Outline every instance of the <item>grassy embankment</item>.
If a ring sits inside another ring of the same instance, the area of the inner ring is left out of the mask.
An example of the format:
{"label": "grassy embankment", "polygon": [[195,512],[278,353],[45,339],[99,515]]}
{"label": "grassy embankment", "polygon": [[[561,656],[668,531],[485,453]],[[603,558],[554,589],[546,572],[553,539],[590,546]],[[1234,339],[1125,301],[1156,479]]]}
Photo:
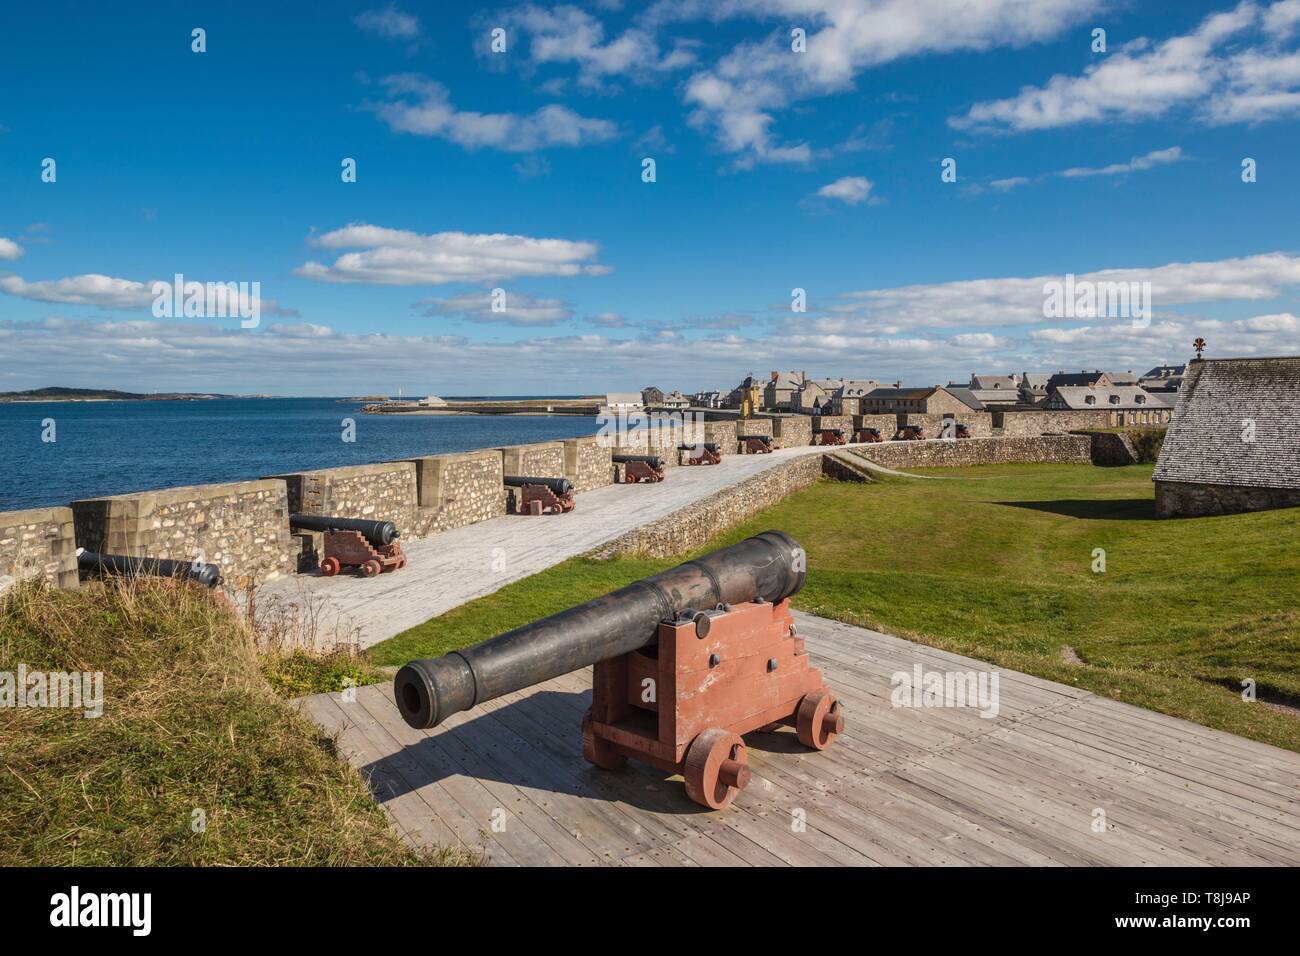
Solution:
{"label": "grassy embankment", "polygon": [[[710,550],[769,527],[791,533],[809,551],[809,581],[793,603],[804,610],[909,638],[1290,749],[1300,750],[1300,719],[1291,711],[1241,700],[1241,680],[1254,679],[1261,701],[1300,701],[1300,509],[1181,520],[1155,520],[1150,466],[1009,465],[923,472],[953,479],[940,481],[897,479],[864,486],[822,480],[700,548]],[[400,664],[413,657],[437,655],[583,601],[677,562],[624,558],[611,561],[574,559],[440,616],[371,649],[370,656],[378,664]],[[1105,550],[1106,572],[1093,573],[1094,549]]]}
{"label": "grassy embankment", "polygon": [[460,851],[420,856],[410,850],[391,832],[361,779],[312,723],[296,713],[272,683],[286,693],[338,688],[344,676],[363,683],[376,677],[368,664],[338,653],[315,658],[301,651],[281,654],[259,642],[257,634],[224,603],[197,587],[148,580],[128,583],[91,584],[70,593],[28,583],[0,598],[0,672],[102,671],[103,716],[87,718],[82,710],[24,707],[0,711],[0,865],[391,865],[470,862]]}

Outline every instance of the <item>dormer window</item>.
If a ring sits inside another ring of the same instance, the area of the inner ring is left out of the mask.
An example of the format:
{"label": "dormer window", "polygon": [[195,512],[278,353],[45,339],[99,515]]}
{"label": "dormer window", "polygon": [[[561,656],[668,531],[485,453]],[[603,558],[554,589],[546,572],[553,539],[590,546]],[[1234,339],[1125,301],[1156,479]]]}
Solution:
{"label": "dormer window", "polygon": [[1139,395],[1134,397],[1137,404],[1146,404],[1146,395]]}
{"label": "dormer window", "polygon": [[1086,395],[1085,398],[1085,403],[1089,405],[1096,405],[1096,395]]}
{"label": "dormer window", "polygon": [[1120,397],[1117,395],[1111,395],[1109,398],[1110,403],[1114,405],[1120,405]]}

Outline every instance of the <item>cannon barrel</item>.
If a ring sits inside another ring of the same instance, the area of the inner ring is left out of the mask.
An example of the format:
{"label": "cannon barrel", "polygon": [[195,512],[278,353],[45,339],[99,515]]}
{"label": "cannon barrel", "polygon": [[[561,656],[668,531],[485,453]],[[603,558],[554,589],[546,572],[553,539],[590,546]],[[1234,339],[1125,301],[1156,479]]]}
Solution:
{"label": "cannon barrel", "polygon": [[186,578],[209,588],[215,587],[221,580],[220,570],[215,564],[177,560],[106,554],[82,550],[77,551],[78,567],[88,572],[111,573],[130,577],[145,576]]}
{"label": "cannon barrel", "polygon": [[825,433],[829,433],[839,437],[843,436],[844,432],[843,429],[837,428],[824,428],[819,430]]}
{"label": "cannon barrel", "polygon": [[453,714],[501,696],[639,648],[655,641],[659,623],[680,618],[684,612],[710,610],[720,605],[763,599],[774,603],[796,594],[804,582],[806,561],[800,544],[781,531],[767,531],[579,605],[438,658],[411,661],[401,668],[394,680],[395,703],[407,723],[416,728],[431,728]]}
{"label": "cannon barrel", "polygon": [[654,468],[662,468],[662,459],[657,456],[649,455],[627,454],[613,454],[611,457],[612,461],[621,463],[634,462],[644,462],[649,464]]}
{"label": "cannon barrel", "polygon": [[544,485],[557,495],[566,495],[572,493],[573,488],[572,482],[566,478],[538,477],[530,477],[505,475],[503,480],[504,485],[512,487],[523,487],[527,485]]}
{"label": "cannon barrel", "polygon": [[328,531],[353,531],[358,532],[369,541],[372,546],[379,547],[390,545],[401,536],[394,522],[387,521],[298,514],[291,514],[289,517],[291,529],[323,532]]}
{"label": "cannon barrel", "polygon": [[757,439],[767,443],[772,442],[772,436],[760,434],[737,434],[737,440],[744,440]]}
{"label": "cannon barrel", "polygon": [[680,444],[677,450],[686,451],[694,451],[702,447],[713,453],[717,453],[720,447],[719,443],[713,442],[706,442],[698,444]]}

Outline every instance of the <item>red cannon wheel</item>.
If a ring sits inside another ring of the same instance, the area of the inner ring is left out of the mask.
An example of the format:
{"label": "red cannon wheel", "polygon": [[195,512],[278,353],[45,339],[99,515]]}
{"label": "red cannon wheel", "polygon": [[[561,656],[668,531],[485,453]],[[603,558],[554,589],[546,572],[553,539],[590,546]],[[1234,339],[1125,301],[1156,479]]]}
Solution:
{"label": "red cannon wheel", "polygon": [[360,566],[360,572],[363,577],[373,577],[380,573],[382,569],[380,562],[374,559],[370,559]]}
{"label": "red cannon wheel", "polygon": [[800,703],[796,715],[796,727],[798,739],[806,746],[816,750],[823,750],[829,747],[837,735],[843,731],[843,718],[838,702],[833,693],[826,688],[822,688],[805,696]]}
{"label": "red cannon wheel", "polygon": [[341,566],[339,561],[336,557],[330,556],[323,559],[320,564],[320,573],[324,576],[333,576],[339,573]]}
{"label": "red cannon wheel", "polygon": [[749,782],[752,774],[747,764],[747,751],[743,739],[738,735],[716,728],[711,728],[700,733],[691,743],[686,754],[683,772],[687,794],[694,801],[715,810],[727,806]]}
{"label": "red cannon wheel", "polygon": [[591,716],[589,712],[584,714],[581,723],[582,746],[584,758],[596,766],[609,770],[620,770],[626,765],[626,756],[613,750],[607,741],[596,736],[591,726]]}

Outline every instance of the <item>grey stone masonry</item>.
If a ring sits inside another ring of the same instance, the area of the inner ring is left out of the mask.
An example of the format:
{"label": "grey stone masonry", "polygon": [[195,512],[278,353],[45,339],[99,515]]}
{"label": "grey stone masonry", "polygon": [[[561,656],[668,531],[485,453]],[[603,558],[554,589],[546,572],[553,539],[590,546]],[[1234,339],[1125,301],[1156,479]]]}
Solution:
{"label": "grey stone masonry", "polygon": [[772,422],[774,443],[777,447],[784,448],[807,446],[812,444],[812,420],[810,416],[802,415],[775,415],[769,417]]}
{"label": "grey stone masonry", "polygon": [[819,416],[813,415],[811,419],[811,434],[815,434],[821,430],[834,429],[839,429],[843,431],[847,441],[852,441],[853,423],[854,415],[825,415]]}
{"label": "grey stone masonry", "polygon": [[575,492],[581,493],[613,483],[613,469],[611,459],[612,449],[595,435],[564,440],[565,470],[566,475],[573,483]]}
{"label": "grey stone masonry", "polygon": [[705,422],[704,431],[705,442],[718,444],[723,455],[735,453],[737,442],[737,420],[711,421]]}
{"label": "grey stone masonry", "polygon": [[51,507],[0,513],[0,594],[16,581],[39,576],[55,587],[72,588],[78,587],[78,578],[73,517],[71,509],[66,507]]}
{"label": "grey stone masonry", "polygon": [[1020,463],[1091,463],[1091,440],[1085,435],[1006,438],[1000,437],[947,440],[896,441],[856,446],[851,452],[885,467],[899,469],[922,467],[963,467],[985,464]]}
{"label": "grey stone masonry", "polygon": [[390,521],[394,523],[403,537],[413,536],[417,529],[417,489],[416,466],[412,461],[396,461],[271,476],[286,483],[289,513]]}
{"label": "grey stone masonry", "polygon": [[1180,482],[1162,480],[1155,483],[1157,516],[1162,518],[1228,514],[1300,506],[1300,488],[1265,488],[1253,486]]}
{"label": "grey stone masonry", "polygon": [[944,419],[951,418],[960,423],[966,425],[972,437],[992,437],[992,416],[986,412],[972,411],[966,414],[958,413],[953,415],[904,413],[898,415],[898,425],[918,425],[923,428],[927,437],[940,438]]}
{"label": "grey stone masonry", "polygon": [[421,537],[496,517],[505,513],[505,503],[502,493],[503,455],[497,450],[490,449],[415,458],[408,460],[416,467],[417,503],[414,537]]}
{"label": "grey stone masonry", "polygon": [[266,479],[253,481],[191,486],[77,501],[72,504],[77,546],[91,551],[192,561],[198,558],[220,566],[224,584],[237,590],[293,571],[296,561],[290,539],[286,481]]}
{"label": "grey stone masonry", "polygon": [[992,426],[1000,430],[999,434],[1005,437],[1028,437],[1046,434],[1061,434],[1076,430],[1114,427],[1125,424],[1122,420],[1112,420],[1112,413],[1100,409],[1096,410],[1073,410],[1053,411],[1035,410],[1013,411],[994,411],[990,413]]}

